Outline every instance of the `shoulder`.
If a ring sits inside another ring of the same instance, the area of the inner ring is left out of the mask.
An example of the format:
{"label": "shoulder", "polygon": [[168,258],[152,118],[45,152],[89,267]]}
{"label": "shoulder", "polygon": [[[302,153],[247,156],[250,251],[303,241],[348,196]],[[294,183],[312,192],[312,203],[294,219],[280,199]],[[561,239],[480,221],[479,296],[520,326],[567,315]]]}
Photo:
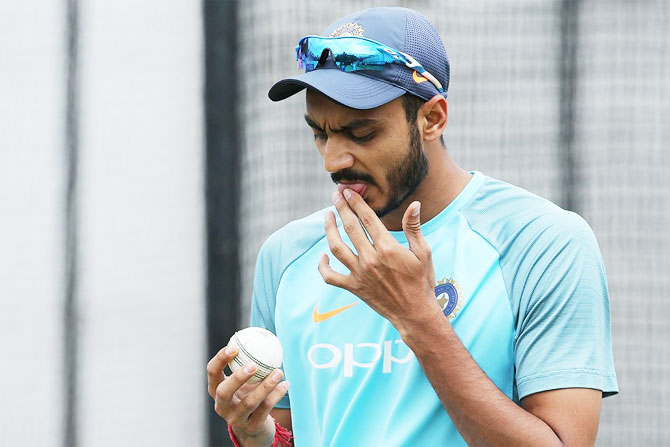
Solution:
{"label": "shoulder", "polygon": [[593,231],[583,218],[577,214],[563,209],[550,201],[514,185],[487,177],[484,183],[461,211],[471,228],[495,248],[502,258],[514,254],[519,255],[533,249],[540,250],[548,245],[561,246],[571,243],[597,245]]}
{"label": "shoulder", "polygon": [[324,216],[326,208],[301,219],[290,222],[269,236],[263,244],[258,255],[254,278],[254,287],[251,312],[251,322],[253,326],[260,326],[276,333],[274,319],[276,295],[280,282],[287,268],[323,238],[325,237]]}
{"label": "shoulder", "polygon": [[270,261],[275,267],[282,271],[292,262],[306,252],[318,242],[325,237],[324,217],[327,210],[332,210],[332,207],[325,208],[303,218],[296,220],[290,222],[270,235],[265,241],[262,246],[259,253],[259,261]]}
{"label": "shoulder", "polygon": [[[591,228],[583,218],[521,188],[491,179],[486,182],[463,211],[470,228],[492,245],[499,254],[499,264],[518,333],[522,331],[529,321],[538,316],[543,320],[554,321],[545,314],[551,309],[557,309],[569,305],[585,315],[590,307],[600,308],[607,304],[608,297],[604,264],[596,238]],[[597,312],[607,312],[601,309]]]}

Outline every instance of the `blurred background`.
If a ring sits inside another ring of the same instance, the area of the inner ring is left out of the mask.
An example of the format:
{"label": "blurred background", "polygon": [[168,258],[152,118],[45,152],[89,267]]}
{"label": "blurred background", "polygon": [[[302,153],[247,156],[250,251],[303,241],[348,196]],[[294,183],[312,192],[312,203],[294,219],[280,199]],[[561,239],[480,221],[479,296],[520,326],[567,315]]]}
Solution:
{"label": "blurred background", "polygon": [[0,3],[0,446],[229,446],[224,423],[215,415],[206,392],[205,364],[238,327],[248,326],[254,260],[264,238],[284,224],[328,205],[333,187],[303,119],[303,95],[275,104],[266,97],[269,87],[279,78],[296,73],[294,47],[300,36],[318,33],[337,17],[372,6],[403,5],[423,12],[439,30],[451,60],[450,119],[445,136],[449,152],[462,166],[519,185],[583,215],[597,234],[608,273],[611,299],[613,347],[621,394],[604,400],[598,446],[669,446],[670,438],[670,154],[670,3],[664,0],[601,0],[345,1],[335,2],[232,0],[175,1],[27,0]]}

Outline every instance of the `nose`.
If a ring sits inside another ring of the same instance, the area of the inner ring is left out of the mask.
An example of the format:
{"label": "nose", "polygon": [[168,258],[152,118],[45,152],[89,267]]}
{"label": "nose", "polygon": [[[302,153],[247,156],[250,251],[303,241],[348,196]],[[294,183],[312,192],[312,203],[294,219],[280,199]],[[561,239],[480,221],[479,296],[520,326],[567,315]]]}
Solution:
{"label": "nose", "polygon": [[354,163],[354,156],[346,149],[346,143],[338,138],[331,137],[326,141],[323,154],[324,158],[324,166],[327,172],[332,173],[348,168],[352,167]]}

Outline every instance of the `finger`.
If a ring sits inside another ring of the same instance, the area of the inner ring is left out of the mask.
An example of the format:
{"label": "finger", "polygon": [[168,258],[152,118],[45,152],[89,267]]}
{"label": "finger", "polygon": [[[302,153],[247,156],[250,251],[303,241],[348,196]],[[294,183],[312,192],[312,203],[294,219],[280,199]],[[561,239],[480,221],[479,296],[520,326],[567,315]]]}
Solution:
{"label": "finger", "polygon": [[218,413],[225,417],[232,426],[233,424],[228,418],[227,414],[230,410],[233,403],[235,394],[254,374],[257,368],[255,364],[249,364],[229,376],[218,385],[215,392],[215,403],[222,411]]}
{"label": "finger", "polygon": [[281,399],[285,395],[289,388],[289,381],[284,381],[279,383],[258,407],[256,411],[249,417],[249,424],[255,427],[259,427],[265,420],[272,410]]}
{"label": "finger", "polygon": [[254,413],[263,402],[275,389],[283,377],[283,373],[280,369],[276,369],[261,382],[258,387],[244,397],[238,404],[242,416],[247,420],[253,412]]}
{"label": "finger", "polygon": [[318,269],[323,279],[327,284],[346,289],[346,290],[350,290],[349,285],[350,276],[342,274],[333,270],[329,264],[329,260],[328,256],[324,253],[321,257],[318,265]]}
{"label": "finger", "polygon": [[359,255],[363,254],[367,252],[369,253],[373,251],[372,245],[357,215],[338,191],[336,191],[332,198],[339,215],[342,221],[343,228],[351,240]]}
{"label": "finger", "polygon": [[424,249],[428,246],[421,232],[420,211],[420,202],[416,201],[410,204],[403,215],[402,223],[402,227],[408,241],[410,250],[421,260],[424,256]]}
{"label": "finger", "polygon": [[348,188],[342,191],[346,201],[358,218],[363,226],[370,236],[374,244],[377,244],[384,241],[395,241],[379,218],[376,214],[359,194]]}
{"label": "finger", "polygon": [[216,387],[224,380],[225,376],[223,371],[225,367],[237,354],[237,349],[233,346],[226,346],[217,352],[217,353],[208,363],[206,368],[208,379],[208,392],[211,397],[215,398]]}
{"label": "finger", "polygon": [[403,230],[408,240],[409,248],[422,263],[426,267],[426,271],[430,282],[434,284],[434,273],[432,263],[431,249],[428,243],[424,237],[421,231],[420,213],[421,203],[416,200],[409,205],[403,216],[402,223]]}
{"label": "finger", "polygon": [[349,247],[344,242],[341,237],[336,223],[334,214],[330,211],[327,211],[325,215],[325,225],[326,235],[331,253],[338,259],[351,271],[357,263],[357,257]]}

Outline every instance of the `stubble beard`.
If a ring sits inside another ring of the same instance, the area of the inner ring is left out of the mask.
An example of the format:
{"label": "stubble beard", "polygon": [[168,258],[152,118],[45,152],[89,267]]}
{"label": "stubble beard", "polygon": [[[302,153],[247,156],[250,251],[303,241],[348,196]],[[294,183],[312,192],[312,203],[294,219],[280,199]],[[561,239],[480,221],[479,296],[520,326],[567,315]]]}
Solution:
{"label": "stubble beard", "polygon": [[412,194],[416,191],[428,173],[428,161],[423,148],[417,125],[414,122],[410,127],[410,135],[409,150],[407,156],[391,170],[388,172],[386,180],[391,196],[383,207],[374,210],[380,219],[395,210]]}

